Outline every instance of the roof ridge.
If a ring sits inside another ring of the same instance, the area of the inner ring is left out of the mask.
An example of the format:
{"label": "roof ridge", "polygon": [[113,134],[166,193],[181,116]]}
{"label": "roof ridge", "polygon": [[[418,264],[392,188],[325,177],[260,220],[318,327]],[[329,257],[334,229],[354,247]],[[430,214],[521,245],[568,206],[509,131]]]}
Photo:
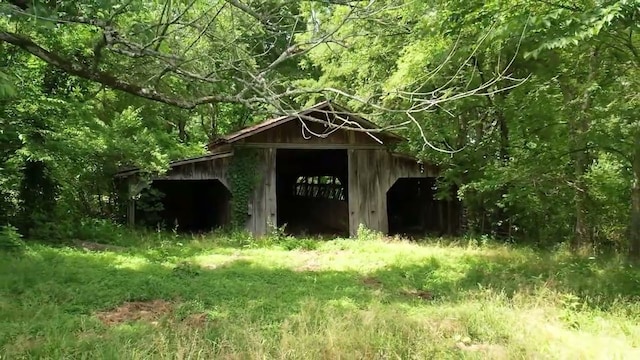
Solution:
{"label": "roof ridge", "polygon": [[[243,128],[235,132],[221,137],[208,144],[208,147],[211,148],[218,145],[231,143],[267,130],[292,120],[296,119],[301,115],[306,115],[307,113],[319,110],[327,106],[335,107],[340,111],[330,110],[335,113],[345,113],[349,115],[364,128],[373,129],[382,129],[382,127],[373,122],[358,115],[350,110],[346,107],[331,100],[325,100],[292,114],[271,118],[263,121]],[[399,135],[387,130],[382,130],[380,133],[390,137],[402,140],[407,140]],[[317,119],[323,121],[323,119]]]}

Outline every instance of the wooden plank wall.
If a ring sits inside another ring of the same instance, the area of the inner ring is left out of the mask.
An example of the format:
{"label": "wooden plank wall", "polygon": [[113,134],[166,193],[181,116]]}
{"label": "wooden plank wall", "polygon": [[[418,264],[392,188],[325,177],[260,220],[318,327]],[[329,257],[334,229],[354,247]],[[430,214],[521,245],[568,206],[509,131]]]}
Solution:
{"label": "wooden plank wall", "polygon": [[156,178],[158,180],[209,180],[216,179],[218,180],[229,189],[228,174],[229,165],[232,158],[230,153],[229,156],[203,161],[191,163],[174,167],[163,176]]}
{"label": "wooden plank wall", "polygon": [[270,231],[270,226],[277,226],[277,210],[276,187],[276,150],[272,148],[260,149],[260,165],[255,171],[263,176],[256,186],[248,207],[249,218],[245,228],[255,236],[262,236],[266,234]]}
{"label": "wooden plank wall", "polygon": [[[370,229],[388,233],[387,205],[386,193],[397,179],[404,177],[434,177],[438,174],[436,169],[428,167],[422,172],[419,165],[414,160],[394,155],[384,149],[349,149],[348,154],[349,180],[348,187],[349,229],[352,236],[357,234],[360,223]],[[277,226],[276,169],[276,146],[270,148],[260,149],[260,166],[255,170],[264,177],[258,182],[248,205],[249,218],[245,228],[257,237],[267,234],[272,226]],[[228,172],[231,156],[177,166],[158,179],[167,180],[195,180],[218,179],[229,189]],[[129,207],[129,212],[133,211],[133,202]],[[128,221],[134,221],[130,213]]]}
{"label": "wooden plank wall", "polygon": [[[262,175],[247,205],[247,211],[249,218],[245,226],[247,230],[256,236],[266,235],[271,225],[277,225],[276,177],[276,149],[270,148],[268,149],[259,149],[260,153],[259,167],[254,170]],[[228,176],[229,167],[232,160],[231,156],[179,165],[173,168],[164,175],[156,178],[156,180],[208,180],[217,179],[231,191]],[[134,204],[132,200],[128,207],[128,218],[130,223],[134,222]]]}
{"label": "wooden plank wall", "polygon": [[399,178],[410,177],[433,177],[437,174],[435,168],[427,167],[423,169],[413,160],[402,157],[396,156],[385,150],[348,150],[349,174],[348,194],[349,198],[349,227],[351,236],[355,236],[361,224],[372,230],[388,233],[387,200],[386,193]]}
{"label": "wooden plank wall", "polygon": [[349,173],[348,180],[349,224],[350,235],[355,236],[359,227],[361,224],[372,230],[376,230],[387,232],[388,228],[388,224],[386,214],[386,193],[383,189],[386,183],[386,173],[389,171],[388,164],[387,152],[383,150],[348,150]]}
{"label": "wooden plank wall", "polygon": [[[200,161],[196,161],[173,167],[163,175],[153,178],[153,180],[218,180],[228,189],[230,189],[228,178],[228,170],[231,159],[231,153],[227,154],[220,154],[220,157],[212,159]],[[128,225],[133,226],[135,222],[136,201],[129,198],[127,208],[127,219]],[[128,189],[128,195],[140,192],[135,188],[139,187],[139,181],[137,173],[127,177]]]}
{"label": "wooden plank wall", "polygon": [[[354,145],[384,148],[381,144],[377,142],[370,136],[363,132],[349,131],[343,129],[337,130],[319,123],[308,121],[302,122],[296,119],[273,128],[256,134],[239,141],[239,144],[246,145],[254,144],[259,146],[268,147],[277,146],[281,144],[290,146],[297,145],[303,148],[309,148],[314,147],[321,148],[334,147],[338,145]],[[324,134],[330,132],[326,137],[320,137],[313,134]],[[306,128],[309,131],[303,131],[303,123]],[[376,137],[385,138],[380,133]]]}

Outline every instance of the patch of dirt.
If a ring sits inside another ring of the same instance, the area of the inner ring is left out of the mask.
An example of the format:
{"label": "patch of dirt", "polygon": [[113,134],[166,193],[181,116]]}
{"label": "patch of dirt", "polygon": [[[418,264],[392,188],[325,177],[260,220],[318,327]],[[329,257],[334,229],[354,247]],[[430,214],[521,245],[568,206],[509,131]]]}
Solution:
{"label": "patch of dirt", "polygon": [[154,325],[157,325],[159,320],[173,311],[173,307],[171,303],[163,300],[153,300],[155,301],[143,302],[127,302],[113,309],[96,313],[96,315],[105,325],[112,326],[131,321],[143,321],[148,322]]}
{"label": "patch of dirt", "polygon": [[308,258],[300,265],[298,266],[293,270],[301,272],[308,271],[318,271],[322,268],[321,264],[317,258]]}
{"label": "patch of dirt", "polygon": [[429,292],[430,291],[411,289],[413,290],[404,290],[403,293],[408,296],[415,297],[417,297],[423,300],[428,301],[435,299],[433,293]]}
{"label": "patch of dirt", "polygon": [[209,320],[208,315],[204,313],[200,313],[196,314],[192,314],[186,317],[182,322],[186,325],[190,327],[204,327]]}
{"label": "patch of dirt", "polygon": [[297,250],[289,251],[296,260],[300,261],[300,265],[297,266],[292,270],[300,272],[313,271],[319,271],[322,267],[319,259],[321,255],[318,251],[314,250],[305,250],[297,249]]}
{"label": "patch of dirt", "polygon": [[325,268],[325,263],[333,261],[335,258],[351,253],[347,250],[334,250],[327,252],[323,252],[316,250],[309,250],[297,249],[289,252],[295,259],[299,265],[292,269],[295,271],[303,272],[308,271],[319,271]]}
{"label": "patch of dirt", "polygon": [[306,263],[302,265],[295,268],[295,271],[302,272],[312,272],[321,270],[322,267],[317,263]]}
{"label": "patch of dirt", "polygon": [[381,288],[382,288],[383,284],[379,279],[372,277],[364,277],[362,280],[363,284],[369,287],[378,289]]}
{"label": "patch of dirt", "polygon": [[[161,319],[171,315],[176,307],[173,304],[164,300],[155,300],[144,302],[127,302],[115,308],[108,310],[95,313],[96,317],[104,324],[108,326],[114,326],[128,322],[137,321],[141,321],[149,323],[153,325],[158,325]],[[195,313],[187,316],[179,322],[189,327],[204,327],[209,320],[207,313]]]}
{"label": "patch of dirt", "polygon": [[74,241],[73,243],[76,248],[85,250],[86,251],[93,251],[97,252],[106,251],[121,251],[126,249],[119,246],[103,244],[93,242],[85,241]]}

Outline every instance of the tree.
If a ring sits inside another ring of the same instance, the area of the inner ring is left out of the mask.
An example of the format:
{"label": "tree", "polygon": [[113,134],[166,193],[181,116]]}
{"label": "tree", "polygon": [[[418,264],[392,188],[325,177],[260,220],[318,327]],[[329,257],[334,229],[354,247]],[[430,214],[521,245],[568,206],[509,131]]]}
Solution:
{"label": "tree", "polygon": [[[32,160],[44,163],[60,203],[68,209],[82,209],[84,214],[104,215],[113,196],[112,172],[125,164],[161,172],[170,159],[200,153],[207,142],[268,115],[282,115],[330,97],[410,139],[402,149],[445,168],[439,188],[455,185],[468,210],[470,231],[540,244],[569,240],[575,249],[610,246],[630,248],[631,255],[640,252],[640,183],[638,105],[638,1],[627,0],[563,2],[448,1],[418,2],[328,0],[194,1],[83,1],[16,1],[0,4],[0,58],[1,184],[11,214],[16,214],[28,191],[19,191],[25,183],[25,166]],[[336,125],[367,132],[344,119]]]}
{"label": "tree", "polygon": [[[629,113],[629,107],[637,107],[637,98],[633,94],[637,93],[639,83],[634,80],[640,66],[639,48],[640,40],[637,33],[639,28],[637,20],[640,15],[640,2],[633,0],[621,0],[619,1],[587,2],[569,7],[559,6],[541,21],[551,24],[563,21],[569,26],[562,33],[557,33],[557,27],[547,26],[547,40],[536,51],[578,48],[586,46],[591,48],[588,75],[576,127],[578,138],[582,138],[586,130],[584,116],[590,116],[593,99],[593,93],[597,91],[601,100],[607,102],[604,116],[611,124],[600,125],[599,134],[593,144],[584,143],[579,147],[585,151],[592,150],[611,153],[627,163],[632,173],[630,200],[629,233],[630,256],[640,258],[640,178],[638,154],[638,119]],[[584,167],[585,163],[577,161],[577,167]],[[578,237],[583,237],[582,231],[577,230]],[[619,88],[620,81],[625,85]],[[597,71],[603,74],[597,77]]]}
{"label": "tree", "polygon": [[[268,109],[273,113],[291,113],[297,109],[293,105],[299,97],[347,95],[373,108],[382,109],[376,98],[363,99],[352,96],[347,90],[330,87],[306,86],[310,83],[298,80],[314,76],[314,67],[295,75],[291,68],[317,47],[333,45],[341,46],[349,42],[349,33],[341,30],[359,25],[361,21],[377,23],[386,9],[395,9],[392,3],[383,3],[380,7],[368,2],[335,0],[320,4],[314,1],[260,1],[249,5],[237,0],[216,1],[206,4],[192,0],[183,4],[168,0],[161,4],[142,1],[117,2],[97,1],[80,4],[70,1],[57,2],[55,8],[38,1],[28,6],[19,1],[3,8],[3,12],[9,16],[4,31],[0,31],[0,41],[13,45],[70,74],[99,83],[105,86],[144,98],[187,109],[204,104],[239,104],[252,109]],[[414,106],[434,107],[444,101],[480,93],[498,80],[488,79],[488,84],[459,93],[446,87],[423,94],[413,94]],[[11,26],[18,26],[22,31],[9,31]],[[404,109],[406,114],[416,109]],[[73,46],[59,46],[71,42]],[[55,45],[54,51],[46,49]],[[215,48],[216,56],[210,55]]]}

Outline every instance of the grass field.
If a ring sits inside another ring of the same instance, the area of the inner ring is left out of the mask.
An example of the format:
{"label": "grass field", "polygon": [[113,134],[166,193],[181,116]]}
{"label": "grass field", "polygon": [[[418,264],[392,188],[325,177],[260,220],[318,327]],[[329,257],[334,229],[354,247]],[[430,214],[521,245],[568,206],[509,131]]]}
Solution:
{"label": "grass field", "polygon": [[3,359],[37,358],[114,359],[172,358],[181,359],[395,359],[457,358],[508,359],[520,358],[551,359],[640,359],[640,271],[616,257],[596,258],[573,257],[562,251],[551,252],[472,242],[422,243],[376,239],[318,241],[288,239],[255,244],[248,241],[221,237],[185,238],[160,235],[127,240],[124,246],[104,248],[90,244],[74,247],[29,246],[22,254],[0,253],[0,347]]}

